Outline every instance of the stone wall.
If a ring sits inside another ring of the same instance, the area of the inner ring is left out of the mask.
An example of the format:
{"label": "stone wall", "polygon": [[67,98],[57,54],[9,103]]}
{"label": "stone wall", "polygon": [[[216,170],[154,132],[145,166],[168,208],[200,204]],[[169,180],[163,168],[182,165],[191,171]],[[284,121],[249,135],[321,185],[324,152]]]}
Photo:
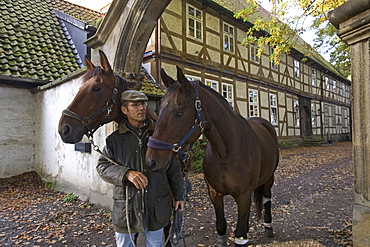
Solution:
{"label": "stone wall", "polygon": [[34,112],[35,104],[34,97],[27,89],[17,88],[1,85],[0,88],[0,97],[1,101],[0,108],[1,123],[0,136],[0,178],[9,177],[21,174],[22,173],[34,170],[34,150],[35,128],[35,117]]}

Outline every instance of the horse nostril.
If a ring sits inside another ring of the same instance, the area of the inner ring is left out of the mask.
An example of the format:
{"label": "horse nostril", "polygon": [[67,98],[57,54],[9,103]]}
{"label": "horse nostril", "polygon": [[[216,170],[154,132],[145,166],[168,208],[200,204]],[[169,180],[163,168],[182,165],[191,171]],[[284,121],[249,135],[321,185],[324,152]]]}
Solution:
{"label": "horse nostril", "polygon": [[62,131],[62,134],[65,136],[69,134],[70,132],[70,127],[67,125],[65,125]]}
{"label": "horse nostril", "polygon": [[156,170],[157,166],[155,161],[153,160],[152,159],[148,165],[151,170]]}

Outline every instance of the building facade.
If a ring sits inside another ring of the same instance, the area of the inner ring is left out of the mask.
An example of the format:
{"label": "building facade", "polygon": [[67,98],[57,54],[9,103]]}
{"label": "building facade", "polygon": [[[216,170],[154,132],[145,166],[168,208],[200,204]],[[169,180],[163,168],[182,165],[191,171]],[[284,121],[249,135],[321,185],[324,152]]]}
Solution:
{"label": "building facade", "polygon": [[[315,137],[324,139],[337,137],[342,138],[350,136],[351,128],[351,106],[350,102],[351,88],[351,82],[342,76],[327,62],[318,54],[313,51],[311,55],[305,57],[306,51],[304,41],[297,37],[298,48],[294,48],[290,54],[284,54],[281,58],[281,63],[277,65],[269,61],[269,56],[273,48],[267,47],[261,57],[257,56],[257,47],[253,45],[243,46],[242,43],[248,29],[253,24],[234,19],[233,14],[237,9],[241,10],[245,1],[226,1],[183,0],[173,0],[165,10],[148,45],[144,59],[147,68],[154,77],[159,80],[159,71],[161,67],[170,75],[175,77],[176,65],[180,66],[189,79],[200,80],[224,96],[229,102],[232,107],[245,117],[259,116],[269,120],[275,127],[279,138],[296,138]],[[230,2],[230,6],[225,5]]]}

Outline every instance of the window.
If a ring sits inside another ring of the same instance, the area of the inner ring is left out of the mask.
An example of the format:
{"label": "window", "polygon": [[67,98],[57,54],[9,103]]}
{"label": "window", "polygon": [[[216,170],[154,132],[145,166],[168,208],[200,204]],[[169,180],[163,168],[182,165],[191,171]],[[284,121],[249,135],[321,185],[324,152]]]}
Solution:
{"label": "window", "polygon": [[311,103],[311,115],[312,127],[316,127],[316,108],[314,103]]}
{"label": "window", "polygon": [[324,107],[324,123],[326,127],[329,127],[329,108],[326,104]]}
{"label": "window", "polygon": [[205,81],[205,85],[209,86],[210,87],[216,91],[218,92],[218,82],[216,81],[211,80],[207,79]]}
{"label": "window", "polygon": [[336,120],[336,116],[335,107],[333,106],[331,107],[331,111],[332,117],[331,115],[332,119],[332,127],[335,127],[336,123],[337,125]]}
{"label": "window", "polygon": [[270,94],[270,112],[271,124],[276,125],[278,124],[277,111],[277,99],[275,94]]}
{"label": "window", "polygon": [[223,29],[224,37],[224,50],[229,52],[234,53],[234,27],[231,26],[227,24],[224,24],[224,31]]}
{"label": "window", "polygon": [[300,62],[298,60],[294,60],[294,77],[296,78],[300,78]]}
{"label": "window", "polygon": [[[270,63],[271,69],[278,70],[278,64],[276,64],[272,61],[270,61]],[[270,47],[270,54],[273,54],[274,50],[274,48],[272,47]]]}
{"label": "window", "polygon": [[256,90],[249,90],[249,116],[252,117],[258,117],[259,115],[258,98],[258,91]]}
{"label": "window", "polygon": [[190,5],[187,5],[187,21],[188,19],[187,25],[188,23],[187,34],[188,36],[194,38],[201,40],[202,40],[202,21],[203,17],[202,15],[202,11]]}
{"label": "window", "polygon": [[329,79],[327,76],[324,77],[325,89],[329,91],[330,90],[330,86]]}
{"label": "window", "polygon": [[230,106],[234,107],[233,106],[233,85],[224,83],[222,83],[222,94],[225,99],[229,102]]}
{"label": "window", "polygon": [[342,127],[345,128],[347,127],[346,117],[347,113],[347,109],[343,108],[341,109],[342,117],[341,115],[342,121]]}
{"label": "window", "polygon": [[186,78],[190,81],[200,81],[200,77],[193,76],[187,75],[186,74]]}
{"label": "window", "polygon": [[346,96],[346,87],[345,83],[342,83],[342,95],[345,96]]}
{"label": "window", "polygon": [[312,86],[316,86],[317,84],[317,79],[316,70],[314,69],[312,69],[312,77],[311,78],[312,82]]}
{"label": "window", "polygon": [[256,46],[251,44],[250,47],[250,59],[256,62],[259,62],[259,57],[257,55],[257,48]]}
{"label": "window", "polygon": [[294,120],[294,126],[296,127],[300,127],[300,121],[299,108],[299,104],[298,100],[294,100],[294,110],[293,114]]}
{"label": "window", "polygon": [[332,82],[333,86],[332,86],[333,88],[333,92],[336,93],[337,91],[336,81],[334,80]]}

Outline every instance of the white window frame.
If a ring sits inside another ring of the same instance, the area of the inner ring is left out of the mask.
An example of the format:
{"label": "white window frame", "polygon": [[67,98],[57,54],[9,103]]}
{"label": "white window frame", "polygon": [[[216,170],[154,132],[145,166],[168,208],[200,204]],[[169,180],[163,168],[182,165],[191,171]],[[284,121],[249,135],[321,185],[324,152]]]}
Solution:
{"label": "white window frame", "polygon": [[197,80],[201,81],[201,78],[196,76],[186,75],[184,76],[189,80],[193,81],[197,81]]}
{"label": "white window frame", "polygon": [[336,80],[332,80],[332,88],[334,93],[338,92],[337,91],[337,84]]}
{"label": "white window frame", "polygon": [[250,88],[248,92],[249,110],[249,117],[259,117],[259,103],[258,90],[251,89]]}
{"label": "white window frame", "polygon": [[299,102],[298,100],[294,100],[293,105],[294,103],[293,108],[293,115],[294,123],[294,127],[300,127],[300,115],[299,106]]}
{"label": "white window frame", "polygon": [[311,78],[311,82],[312,86],[317,86],[317,71],[314,69],[312,69]]}
{"label": "white window frame", "polygon": [[300,78],[300,62],[298,60],[294,59],[294,77],[296,78]]}
{"label": "white window frame", "polygon": [[316,113],[316,107],[315,103],[311,103],[311,115],[312,127],[316,127],[316,120],[317,122]]}
{"label": "white window frame", "polygon": [[[186,5],[187,15],[187,36],[201,41],[203,38],[203,11],[189,4]],[[194,15],[191,15],[189,12],[190,8],[194,10]],[[196,13],[200,13],[200,17],[196,15],[198,14]],[[191,22],[193,22],[193,25],[191,25]],[[193,29],[193,31],[190,30]]]}
{"label": "white window frame", "polygon": [[330,80],[328,76],[324,76],[324,80],[325,88],[327,91],[330,91]]}
{"label": "white window frame", "polygon": [[235,106],[234,105],[234,98],[233,85],[228,83],[222,83],[222,93],[223,97],[227,100],[231,107]]}
{"label": "white window frame", "polygon": [[275,94],[269,94],[270,104],[270,121],[272,125],[278,125],[278,120],[277,103],[277,95]]}
{"label": "white window frame", "polygon": [[258,63],[260,62],[260,58],[257,56],[258,50],[257,46],[253,45],[255,44],[250,44],[249,48],[250,46],[249,52],[250,50],[250,60],[251,60]]}
{"label": "white window frame", "polygon": [[[279,67],[277,63],[276,65],[273,61],[270,61],[270,63],[271,69],[278,70]],[[275,48],[271,47],[270,48],[270,54],[273,54]]]}
{"label": "white window frame", "polygon": [[216,91],[217,92],[219,92],[219,82],[217,81],[212,80],[208,79],[205,79],[205,85],[209,86],[210,87]]}
{"label": "white window frame", "polygon": [[235,34],[235,30],[234,26],[230,25],[226,23],[223,23],[223,37],[224,51],[232,53],[234,53],[235,49],[235,37],[234,39]]}
{"label": "white window frame", "polygon": [[346,96],[346,84],[344,83],[342,83],[342,95],[345,96]]}

